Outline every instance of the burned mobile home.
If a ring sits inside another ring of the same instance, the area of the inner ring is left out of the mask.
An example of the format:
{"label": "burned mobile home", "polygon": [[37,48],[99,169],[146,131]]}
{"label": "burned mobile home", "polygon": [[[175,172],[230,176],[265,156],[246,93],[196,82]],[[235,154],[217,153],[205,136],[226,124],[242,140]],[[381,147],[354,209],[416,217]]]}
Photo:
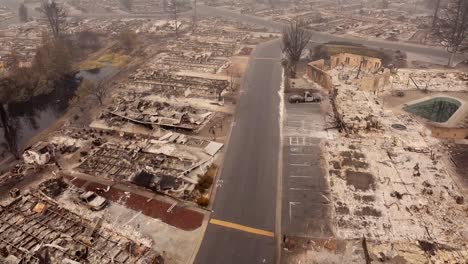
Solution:
{"label": "burned mobile home", "polygon": [[133,177],[132,182],[139,186],[146,187],[159,192],[176,189],[181,185],[177,180],[177,178],[169,175],[162,174],[156,175],[144,170],[137,174]]}
{"label": "burned mobile home", "polygon": [[221,93],[230,87],[229,81],[225,79],[217,79],[205,78],[194,76],[181,75],[153,69],[153,70],[138,71],[130,77],[131,81],[128,85],[141,89],[147,93],[151,92],[151,93],[159,95],[163,97],[199,97],[209,99],[217,99]]}
{"label": "burned mobile home", "polygon": [[[53,159],[56,164],[60,164],[65,173],[71,175],[79,173],[101,177],[117,182],[135,183],[141,186],[139,175],[146,172],[155,176],[151,182],[145,187],[152,190],[169,194],[179,197],[191,192],[197,182],[197,176],[200,170],[212,163],[215,155],[219,152],[223,144],[161,129],[157,130],[151,135],[151,139],[144,135],[108,130],[103,130],[72,128],[66,128],[51,136],[50,141],[55,150]],[[173,182],[173,188],[167,188],[167,182]],[[160,183],[166,187],[160,188]]]}
{"label": "burned mobile home", "polygon": [[[189,131],[198,131],[214,113],[210,111],[194,108],[189,105],[185,106],[173,106],[168,103],[164,103],[155,101],[150,101],[142,99],[134,101],[126,98],[120,98],[119,102],[116,102],[116,109],[108,113],[113,116],[113,120],[121,118],[122,119],[139,124],[150,126],[159,126],[168,129],[181,129]],[[109,118],[109,115],[103,115],[102,118]]]}
{"label": "burned mobile home", "polygon": [[431,29],[434,11],[430,1],[421,1],[415,2],[400,0],[388,1],[356,0],[340,1],[338,5],[333,1],[320,0],[316,1],[296,1],[292,4],[288,2],[271,4],[266,2],[253,5],[250,1],[241,1],[234,3],[230,1],[216,1],[216,5],[225,5],[238,12],[255,16],[270,20],[286,23],[294,19],[299,19],[307,23],[307,27],[315,31],[339,35],[350,35],[363,38],[369,38],[396,41],[403,41],[427,45],[439,45]]}
{"label": "burned mobile home", "polygon": [[127,148],[122,147],[121,144],[117,145],[108,143],[102,146],[93,153],[89,154],[85,161],[77,167],[78,171],[92,175],[105,177],[117,181],[122,181],[136,184],[158,192],[168,192],[173,195],[183,195],[183,191],[189,191],[193,190],[193,185],[197,182],[196,179],[186,176],[193,170],[204,163],[212,159],[210,155],[186,146],[183,149],[174,144],[153,141],[145,143],[143,147],[133,148],[130,146]]}
{"label": "burned mobile home", "polygon": [[0,211],[0,262],[7,263],[90,263],[163,263],[161,255],[149,248],[133,241],[101,226],[101,219],[94,222],[85,221],[79,216],[61,207],[55,202],[38,194],[31,194],[27,193],[1,206]]}

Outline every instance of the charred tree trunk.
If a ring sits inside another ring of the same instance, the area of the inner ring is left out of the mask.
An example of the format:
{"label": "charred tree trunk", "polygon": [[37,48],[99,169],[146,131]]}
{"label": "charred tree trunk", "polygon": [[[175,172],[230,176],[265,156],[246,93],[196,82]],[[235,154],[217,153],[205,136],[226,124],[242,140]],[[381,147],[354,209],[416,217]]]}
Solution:
{"label": "charred tree trunk", "polygon": [[297,73],[297,64],[298,63],[295,62],[291,63],[291,64],[289,68],[289,72],[291,73],[289,73],[290,77],[294,79],[295,77],[296,79]]}
{"label": "charred tree trunk", "polygon": [[449,57],[448,64],[449,67],[454,67],[454,60],[456,52],[451,52]]}

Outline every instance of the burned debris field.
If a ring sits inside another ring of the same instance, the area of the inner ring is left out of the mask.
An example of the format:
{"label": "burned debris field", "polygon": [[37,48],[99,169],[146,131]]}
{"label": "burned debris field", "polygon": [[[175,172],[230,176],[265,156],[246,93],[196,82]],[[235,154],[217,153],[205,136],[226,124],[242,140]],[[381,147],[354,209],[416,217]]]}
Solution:
{"label": "burned debris field", "polygon": [[464,263],[468,258],[468,4],[467,0],[238,0],[0,0],[0,264],[72,264],[131,263],[139,264],[340,263]]}
{"label": "burned debris field", "polygon": [[[261,28],[223,19],[201,16],[194,22],[191,3],[182,1],[166,5],[167,1],[48,1],[35,0],[22,3],[8,3],[0,12],[2,95],[15,85],[22,88],[1,102],[13,110],[12,105],[27,104],[30,111],[5,112],[7,120],[1,124],[6,128],[2,149],[0,227],[0,263],[189,263],[203,234],[204,218],[209,215],[208,207],[216,175],[223,160],[226,142],[234,116],[242,78],[251,52],[257,44],[273,39],[274,35]],[[21,10],[20,21],[16,21],[17,10]],[[64,76],[70,79],[69,83],[60,81]],[[65,106],[57,110],[54,104]]]}

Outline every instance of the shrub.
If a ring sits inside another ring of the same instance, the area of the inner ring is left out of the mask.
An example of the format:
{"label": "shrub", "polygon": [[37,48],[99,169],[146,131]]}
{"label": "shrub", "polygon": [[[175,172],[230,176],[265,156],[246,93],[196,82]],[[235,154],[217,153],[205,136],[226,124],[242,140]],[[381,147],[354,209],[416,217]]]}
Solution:
{"label": "shrub", "polygon": [[212,177],[206,173],[205,175],[198,175],[199,179],[199,180],[196,186],[196,189],[200,191],[200,193],[204,194],[211,186],[213,182],[213,177]]}
{"label": "shrub", "polygon": [[198,181],[197,185],[194,187],[202,194],[204,194],[211,186],[212,185],[217,172],[218,167],[217,166],[216,164],[212,164],[207,170],[205,174],[203,175],[198,175],[199,180]]}
{"label": "shrub", "polygon": [[211,164],[209,168],[208,168],[206,173],[204,174],[207,175],[213,178],[216,176],[217,170],[218,168],[216,164]]}
{"label": "shrub", "polygon": [[207,207],[209,203],[209,199],[207,197],[203,196],[202,196],[197,199],[197,203],[198,205],[203,207]]}

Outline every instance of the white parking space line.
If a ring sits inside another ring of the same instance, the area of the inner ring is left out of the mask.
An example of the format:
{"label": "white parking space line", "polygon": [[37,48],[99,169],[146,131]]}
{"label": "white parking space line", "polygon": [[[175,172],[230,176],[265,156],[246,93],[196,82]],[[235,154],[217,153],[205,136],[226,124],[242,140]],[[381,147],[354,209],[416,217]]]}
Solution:
{"label": "white parking space line", "polygon": [[290,145],[293,146],[303,146],[310,145],[310,143],[306,144],[307,143],[306,141],[306,137],[289,137],[290,141]]}
{"label": "white parking space line", "polygon": [[291,223],[292,219],[292,208],[293,206],[301,204],[300,202],[289,202],[289,219]]}
{"label": "white parking space line", "polygon": [[314,138],[319,138],[324,136],[319,136],[318,134],[313,137],[307,136],[309,137],[299,136],[290,136],[289,139],[290,146],[315,146],[317,143],[314,142]]}

